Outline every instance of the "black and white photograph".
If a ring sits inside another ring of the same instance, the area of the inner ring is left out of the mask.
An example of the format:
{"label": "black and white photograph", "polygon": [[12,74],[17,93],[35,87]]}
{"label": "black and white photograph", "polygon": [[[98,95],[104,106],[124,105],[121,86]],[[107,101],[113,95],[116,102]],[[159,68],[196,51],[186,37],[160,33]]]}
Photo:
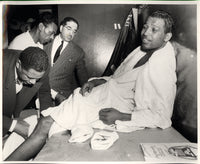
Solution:
{"label": "black and white photograph", "polygon": [[198,118],[197,65],[198,35],[199,5],[198,1],[127,1],[122,1],[31,1],[9,1],[1,2],[2,30],[2,56],[1,60],[2,112],[1,118],[2,126],[2,151],[0,163],[15,162],[45,163],[94,162],[163,163],[198,163]]}

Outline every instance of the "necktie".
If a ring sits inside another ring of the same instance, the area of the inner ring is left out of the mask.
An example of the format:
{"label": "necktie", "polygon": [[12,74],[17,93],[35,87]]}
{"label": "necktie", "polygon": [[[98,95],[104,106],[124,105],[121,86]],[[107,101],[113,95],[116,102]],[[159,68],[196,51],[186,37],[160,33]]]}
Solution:
{"label": "necktie", "polygon": [[133,69],[143,65],[147,62],[153,53],[155,51],[149,51],[151,52],[147,52],[146,55],[145,55],[137,62],[133,68]]}
{"label": "necktie", "polygon": [[59,56],[63,46],[63,41],[62,41],[60,46],[58,48],[55,54],[53,61],[53,63],[55,63]]}

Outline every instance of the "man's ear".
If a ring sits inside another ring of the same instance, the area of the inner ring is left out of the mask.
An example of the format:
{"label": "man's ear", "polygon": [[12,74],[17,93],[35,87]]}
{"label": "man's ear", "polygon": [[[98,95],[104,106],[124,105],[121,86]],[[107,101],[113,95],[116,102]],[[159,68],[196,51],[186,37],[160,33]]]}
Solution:
{"label": "man's ear", "polygon": [[166,33],[165,36],[164,41],[166,42],[170,40],[172,36],[172,33],[168,32],[170,33]]}
{"label": "man's ear", "polygon": [[16,68],[19,69],[21,68],[21,61],[18,59],[16,63]]}
{"label": "man's ear", "polygon": [[62,24],[60,27],[60,34],[62,32],[63,26]]}
{"label": "man's ear", "polygon": [[39,23],[39,25],[38,26],[40,31],[43,31],[41,30],[45,27],[43,23]]}

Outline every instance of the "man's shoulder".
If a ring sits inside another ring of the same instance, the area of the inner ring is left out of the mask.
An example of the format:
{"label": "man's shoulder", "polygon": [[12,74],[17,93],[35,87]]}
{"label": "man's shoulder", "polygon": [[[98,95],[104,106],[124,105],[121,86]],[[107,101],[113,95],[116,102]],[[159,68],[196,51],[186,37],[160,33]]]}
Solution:
{"label": "man's shoulder", "polygon": [[16,36],[13,40],[14,41],[18,41],[24,39],[28,37],[28,33],[27,32],[23,32],[25,33],[22,33]]}
{"label": "man's shoulder", "polygon": [[72,41],[68,44],[73,48],[73,49],[80,52],[84,52],[84,51],[79,45]]}
{"label": "man's shoulder", "polygon": [[27,48],[27,46],[29,43],[31,39],[31,37],[29,33],[27,32],[23,32],[25,33],[22,33],[16,36],[9,45],[8,48],[8,49],[12,49],[23,50],[26,48]]}
{"label": "man's shoulder", "polygon": [[10,60],[18,58],[20,53],[21,53],[21,50],[8,49],[4,49],[3,52],[3,60]]}
{"label": "man's shoulder", "polygon": [[155,55],[152,56],[154,56],[158,55],[159,56],[167,56],[172,55],[170,56],[175,56],[175,51],[171,43],[172,42],[167,42],[165,46],[159,49],[154,52]]}

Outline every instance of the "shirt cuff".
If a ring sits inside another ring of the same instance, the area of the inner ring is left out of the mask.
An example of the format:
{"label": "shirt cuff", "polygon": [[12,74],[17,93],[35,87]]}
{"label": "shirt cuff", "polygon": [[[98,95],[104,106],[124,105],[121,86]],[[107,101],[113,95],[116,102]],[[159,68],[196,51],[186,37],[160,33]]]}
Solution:
{"label": "shirt cuff", "polygon": [[58,93],[59,92],[54,91],[56,90],[51,89],[51,95],[54,100],[55,100],[56,96]]}
{"label": "shirt cuff", "polygon": [[17,120],[13,120],[9,130],[7,131],[12,132],[13,132],[14,129],[17,123]]}
{"label": "shirt cuff", "polygon": [[89,78],[88,82],[89,81],[96,79],[103,79],[107,81],[112,77],[110,76],[104,76],[102,77],[93,77]]}

